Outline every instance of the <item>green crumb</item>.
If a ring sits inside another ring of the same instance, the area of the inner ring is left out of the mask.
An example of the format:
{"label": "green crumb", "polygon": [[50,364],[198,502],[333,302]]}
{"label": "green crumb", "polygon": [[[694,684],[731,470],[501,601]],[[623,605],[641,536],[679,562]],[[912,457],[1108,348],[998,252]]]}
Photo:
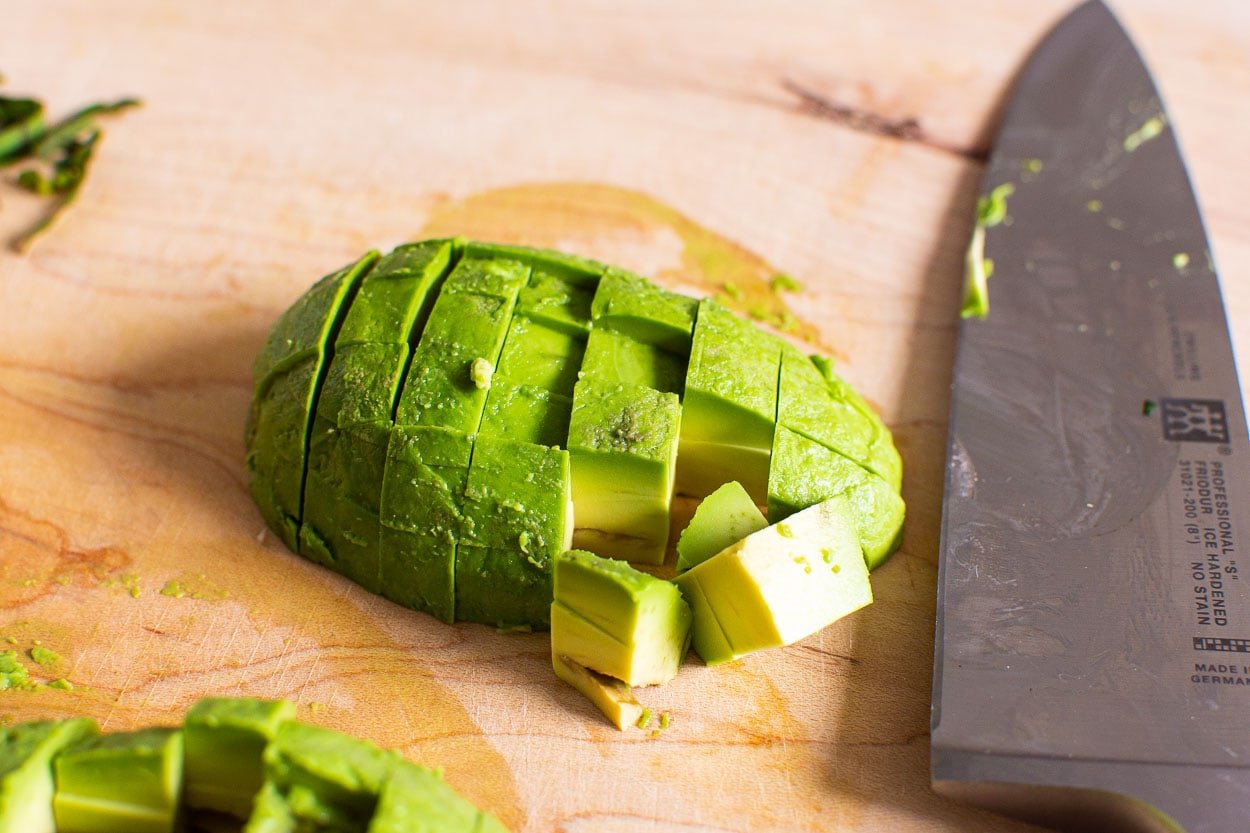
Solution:
{"label": "green crumb", "polygon": [[54,578],[55,583],[60,586],[68,586],[71,582],[71,577],[63,575],[59,575]]}
{"label": "green crumb", "polygon": [[778,326],[779,330],[786,333],[791,333],[797,331],[799,325],[797,319],[788,311],[784,311],[781,316]]}
{"label": "green crumb", "polygon": [[1012,183],[1004,183],[991,190],[989,194],[978,199],[976,215],[978,224],[986,228],[994,227],[1002,223],[1007,217],[1007,199],[1014,194],[1015,188]]}
{"label": "green crumb", "polygon": [[1092,199],[1086,202],[1086,209],[1091,213],[1098,213],[1102,211],[1103,203],[1097,199]]}
{"label": "green crumb", "polygon": [[770,310],[761,305],[753,305],[747,309],[748,316],[757,321],[765,322],[769,322],[773,317]]}
{"label": "green crumb", "polygon": [[473,360],[470,367],[470,376],[476,388],[480,390],[489,389],[494,370],[492,363],[488,360],[479,356]]}
{"label": "green crumb", "polygon": [[1149,416],[1153,414],[1157,407],[1157,403],[1153,400],[1148,399],[1143,401],[1142,406],[1142,416]]}
{"label": "green crumb", "polygon": [[38,580],[34,578],[30,578],[23,581],[21,586],[29,588],[38,585]]}
{"label": "green crumb", "polygon": [[308,707],[310,714],[314,715],[318,713],[322,708],[322,704],[314,701],[309,703]]}
{"label": "green crumb", "polygon": [[0,652],[0,690],[12,689],[23,690],[32,690],[37,688],[37,684],[30,680],[28,670],[19,660],[16,652],[11,650]]}
{"label": "green crumb", "polygon": [[187,594],[181,583],[175,580],[169,580],[160,591],[161,595],[176,598],[182,598]]}
{"label": "green crumb", "polygon": [[644,707],[636,724],[638,729],[645,729],[650,725],[652,718],[652,713],[650,709]]}
{"label": "green crumb", "polygon": [[4,641],[8,644],[13,645],[17,644],[17,639],[12,636],[5,636]]}
{"label": "green crumb", "polygon": [[803,290],[803,285],[789,274],[779,273],[770,280],[770,288],[774,293],[789,292],[799,292]]}
{"label": "green crumb", "polygon": [[1042,172],[1044,166],[1042,161],[1036,158],[1033,158],[1022,161],[1022,168],[1026,173],[1035,174]]}
{"label": "green crumb", "polygon": [[1162,132],[1167,123],[1165,115],[1159,114],[1149,119],[1136,130],[1124,138],[1123,146],[1126,152],[1133,152],[1146,142],[1159,136]]}
{"label": "green crumb", "polygon": [[1184,270],[1190,264],[1190,257],[1187,253],[1179,252],[1172,257],[1172,263],[1175,269],[1180,270]]}
{"label": "green crumb", "polygon": [[739,302],[743,297],[743,293],[741,289],[736,283],[730,281],[722,284],[722,288],[725,294],[730,298]]}
{"label": "green crumb", "polygon": [[72,691],[74,688],[73,684],[65,678],[59,678],[48,683],[48,687],[51,688],[66,691]]}
{"label": "green crumb", "polygon": [[138,598],[141,593],[141,589],[137,586],[131,586],[128,591],[130,596],[133,598]]}
{"label": "green crumb", "polygon": [[841,565],[836,563],[832,565],[831,572],[835,574],[839,573],[841,569]]}
{"label": "green crumb", "polygon": [[659,717],[659,725],[660,729],[667,729],[671,724],[671,714],[667,711],[663,711]]}
{"label": "green crumb", "polygon": [[650,731],[648,736],[651,738],[657,738],[661,735],[661,731],[658,729],[654,729]]}
{"label": "green crumb", "polygon": [[790,526],[784,522],[779,522],[776,526],[776,531],[781,537],[788,538],[793,538],[793,532]]}
{"label": "green crumb", "polygon": [[55,652],[43,647],[37,645],[30,649],[28,653],[32,660],[42,667],[47,668],[53,666],[62,660],[61,656]]}

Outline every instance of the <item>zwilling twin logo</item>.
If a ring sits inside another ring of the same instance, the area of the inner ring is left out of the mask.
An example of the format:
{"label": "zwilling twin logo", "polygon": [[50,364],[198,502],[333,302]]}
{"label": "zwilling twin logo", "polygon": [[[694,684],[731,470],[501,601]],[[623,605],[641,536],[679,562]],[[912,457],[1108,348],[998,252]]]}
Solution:
{"label": "zwilling twin logo", "polygon": [[1224,444],[1229,443],[1229,435],[1224,403],[1220,400],[1174,399],[1164,399],[1160,402],[1164,435],[1166,440],[1219,443]]}

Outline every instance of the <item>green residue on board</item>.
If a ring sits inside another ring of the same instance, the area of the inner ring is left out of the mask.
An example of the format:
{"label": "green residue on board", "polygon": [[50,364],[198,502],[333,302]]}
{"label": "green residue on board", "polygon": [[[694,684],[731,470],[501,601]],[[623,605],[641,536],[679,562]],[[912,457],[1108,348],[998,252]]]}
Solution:
{"label": "green residue on board", "polygon": [[15,650],[0,652],[0,690],[33,690],[38,688],[38,684],[30,678],[28,670],[20,661]]}
{"label": "green residue on board", "polygon": [[1035,158],[1031,158],[1023,161],[1022,164],[1022,169],[1024,173],[1035,175],[1041,172],[1044,166],[1042,160]]}
{"label": "green residue on board", "polygon": [[48,683],[48,687],[51,688],[66,691],[72,691],[74,688],[73,684],[65,678],[59,678]]}
{"label": "green residue on board", "polygon": [[789,292],[800,292],[803,288],[802,284],[790,275],[783,273],[778,273],[771,278],[769,285],[774,293]]}
{"label": "green residue on board", "polygon": [[164,584],[159,592],[164,596],[177,599],[188,598],[196,600],[221,600],[229,597],[229,592],[212,586],[207,582],[205,574],[198,573],[193,575],[185,575],[176,579],[170,579]]}
{"label": "green residue on board", "polygon": [[28,653],[31,659],[40,666],[44,668],[49,668],[55,665],[61,661],[61,656],[52,650],[37,645],[30,649]]}
{"label": "green residue on board", "polygon": [[1167,123],[1166,116],[1162,113],[1149,119],[1136,130],[1126,136],[1123,142],[1124,151],[1131,153],[1136,150],[1144,143],[1159,136],[1163,131]]}
{"label": "green residue on board", "polygon": [[169,580],[162,588],[160,592],[162,595],[175,598],[182,598],[187,595],[186,591],[180,582],[176,580]]}

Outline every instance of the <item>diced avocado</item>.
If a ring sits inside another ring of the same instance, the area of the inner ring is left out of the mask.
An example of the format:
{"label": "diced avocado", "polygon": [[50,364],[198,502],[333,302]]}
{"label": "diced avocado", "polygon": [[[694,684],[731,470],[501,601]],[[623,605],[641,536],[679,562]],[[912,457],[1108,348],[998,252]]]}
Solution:
{"label": "diced avocado", "polygon": [[52,761],[62,750],[98,735],[99,730],[94,720],[86,717],[60,721],[44,721],[24,723],[0,730],[0,833],[56,833],[53,811],[54,783]]}
{"label": "diced avocado", "polygon": [[763,648],[792,644],[873,601],[867,568],[861,555],[851,506],[844,497],[837,497],[808,508],[751,535],[675,579],[676,584],[696,599],[694,606],[694,645],[709,665],[725,661],[723,642],[727,642],[733,659]]}
{"label": "diced avocado", "polygon": [[540,270],[536,267],[532,274],[528,285],[522,289],[518,298],[517,314],[573,336],[584,338],[590,326],[590,308],[595,289],[595,283],[585,283]]}
{"label": "diced avocado", "polygon": [[492,262],[466,259],[461,261],[447,278],[415,350],[396,412],[396,423],[445,427],[468,433],[477,431],[487,393],[473,382],[471,368],[475,360],[484,359],[496,366],[512,315],[516,294],[528,276],[528,269],[512,261]]}
{"label": "diced avocado", "polygon": [[572,532],[572,510],[569,453],[565,450],[489,436],[480,436],[475,443],[463,504],[463,512],[455,559],[455,591],[457,615],[465,619],[508,625],[547,625],[552,583],[552,561],[569,546]]}
{"label": "diced avocado", "polygon": [[367,829],[367,833],[474,833],[481,823],[478,817],[484,815],[472,804],[457,793],[435,772],[407,762],[402,762],[392,771],[383,788],[375,814]]}
{"label": "diced avocado", "polygon": [[497,379],[517,384],[528,384],[564,396],[571,396],[582,364],[586,341],[583,337],[570,335],[541,323],[514,315],[498,362]]}
{"label": "diced avocado", "polygon": [[691,338],[698,300],[668,291],[639,276],[609,266],[600,282],[591,309],[596,328],[612,329],[630,336],[638,341],[659,347],[683,357],[688,356],[691,350]]}
{"label": "diced avocado", "polygon": [[259,399],[271,378],[306,360],[320,355],[329,341],[330,333],[341,307],[363,275],[373,267],[379,256],[376,251],[370,251],[359,260],[323,278],[303,295],[280,317],[271,330],[265,344],[253,364],[253,376]]}
{"label": "diced avocado", "polygon": [[255,797],[253,811],[243,829],[243,833],[307,833],[300,829],[301,820],[297,819],[281,791],[272,783],[266,781]]}
{"label": "diced avocado", "polygon": [[363,343],[390,344],[407,344],[415,323],[421,323],[423,309],[428,313],[429,300],[455,259],[456,240],[431,240],[400,246],[380,258],[370,273],[365,277],[344,321],[335,344],[338,352],[348,345]]}
{"label": "diced avocado", "polygon": [[586,552],[572,551],[560,555],[556,562],[554,596],[551,612],[552,652],[593,670],[619,679],[631,686],[660,684],[674,678],[689,646],[691,611],[674,584],[635,570],[623,561],[602,558]]}
{"label": "diced avocado", "polygon": [[299,551],[307,557],[334,569],[373,592],[377,592],[379,545],[378,513],[392,406],[407,349],[406,345],[368,344],[350,344],[334,355],[318,404],[309,443]]}
{"label": "diced avocado", "polygon": [[877,426],[849,403],[837,397],[826,379],[808,357],[788,345],[783,351],[778,396],[778,422],[787,428],[807,436],[870,469],[870,449],[878,433]]}
{"label": "diced avocado", "polygon": [[867,401],[835,372],[832,361],[826,357],[814,355],[809,359],[825,379],[835,398],[847,403],[874,426],[875,432],[869,451],[868,467],[885,479],[896,492],[901,490],[902,474],[902,460],[893,442],[891,433],[879,415]]}
{"label": "diced avocado", "polygon": [[676,547],[678,555],[677,570],[683,572],[710,558],[750,534],[766,527],[768,522],[740,483],[734,481],[725,484],[712,493],[699,504],[689,524],[681,534]]}
{"label": "diced avocado", "polygon": [[558,678],[571,686],[593,703],[618,729],[623,730],[636,725],[642,714],[643,708],[634,697],[629,686],[619,680],[595,673],[571,660],[553,652],[553,668]]}
{"label": "diced avocado", "polygon": [[199,701],[187,713],[184,725],[184,784],[185,802],[189,807],[213,810],[247,820],[252,811],[254,798],[264,782],[263,755],[266,744],[274,738],[281,725],[295,718],[295,706],[292,702],[236,698],[210,698]]}
{"label": "diced avocado", "polygon": [[62,751],[55,759],[56,784],[54,809],[57,833],[173,833],[178,812],[182,779],[183,737],[179,730],[156,728],[92,738],[75,747]]}
{"label": "diced avocado", "polygon": [[588,378],[577,383],[567,443],[572,463],[577,545],[599,553],[637,562],[659,564],[663,562],[669,533],[668,515],[673,491],[675,461],[682,413],[677,395],[639,386],[605,385]]}
{"label": "diced avocado", "polygon": [[517,441],[549,446],[564,446],[567,441],[569,421],[572,407],[571,397],[551,393],[545,389],[526,384],[514,385],[508,382],[496,382],[492,387],[487,400],[479,433],[483,436],[503,437]]}
{"label": "diced avocado", "polygon": [[385,782],[402,759],[397,753],[329,729],[296,722],[288,722],[281,725],[264,753],[266,779],[292,806],[296,816],[316,820],[316,816],[356,820],[353,829],[364,830],[375,809]]}
{"label": "diced avocado", "polygon": [[[685,386],[677,489],[686,494],[702,497],[729,480],[739,480],[758,504],[767,498],[761,486],[767,483],[768,459],[774,431],[782,341],[754,327],[707,298],[700,303]],[[709,468],[716,470],[714,478],[708,476]]]}
{"label": "diced avocado", "polygon": [[578,286],[594,286],[607,266],[594,260],[553,250],[513,244],[506,244],[475,241],[465,241],[465,256],[486,259],[502,259],[515,261],[529,266],[535,272],[551,275]]}
{"label": "diced avocado", "polygon": [[885,480],[841,455],[806,437],[779,426],[772,456],[773,461],[768,484],[768,520],[776,522],[799,510],[839,495],[846,495],[851,506],[864,556],[869,569],[875,569],[896,549],[900,541],[905,509],[904,501]]}
{"label": "diced avocado", "polygon": [[455,548],[463,518],[462,509],[473,447],[472,437],[444,428],[396,425],[391,430],[381,495],[381,542],[378,586],[385,597],[412,609],[425,611],[449,623],[455,619]]}
{"label": "diced avocado", "polygon": [[683,389],[686,366],[684,358],[660,348],[637,340],[617,331],[595,328],[588,337],[580,375],[604,385],[617,384],[645,386],[662,392],[670,392],[680,395]]}

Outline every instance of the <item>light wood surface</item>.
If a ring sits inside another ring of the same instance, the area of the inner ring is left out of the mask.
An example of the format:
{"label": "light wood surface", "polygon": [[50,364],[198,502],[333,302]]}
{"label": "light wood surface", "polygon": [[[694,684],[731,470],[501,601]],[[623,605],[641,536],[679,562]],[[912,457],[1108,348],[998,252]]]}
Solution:
{"label": "light wood surface", "polygon": [[[998,105],[1028,50],[1068,5],[1063,2],[576,2],[224,2],[20,0],[6,8],[0,43],[8,89],[43,96],[56,114],[93,99],[138,94],[147,106],[111,122],[79,205],[29,255],[0,254],[0,632],[26,650],[38,639],[65,659],[40,677],[66,676],[75,691],[0,692],[0,714],[11,720],[89,712],[111,730],[173,720],[199,695],[230,693],[294,698],[304,717],[402,748],[413,758],[445,767],[448,780],[520,832],[621,833],[640,831],[1023,831],[1032,829],[940,799],[928,790],[928,725],[936,565],[946,420],[963,245]],[[289,553],[266,534],[244,486],[242,435],[251,360],[275,316],[316,278],[369,247],[450,232],[564,248],[619,263],[696,292],[788,272],[807,287],[791,306],[894,427],[905,462],[909,516],[904,549],[874,575],[875,605],[803,643],[712,670],[692,660],[672,684],[640,692],[647,706],[673,714],[667,731],[618,733],[550,673],[547,638],[437,622],[391,605]],[[1245,367],[1250,325],[1250,6],[1239,2],[1122,1],[1118,8],[1158,76],[1203,204]],[[8,185],[0,191],[0,234],[19,231],[38,207]]]}

